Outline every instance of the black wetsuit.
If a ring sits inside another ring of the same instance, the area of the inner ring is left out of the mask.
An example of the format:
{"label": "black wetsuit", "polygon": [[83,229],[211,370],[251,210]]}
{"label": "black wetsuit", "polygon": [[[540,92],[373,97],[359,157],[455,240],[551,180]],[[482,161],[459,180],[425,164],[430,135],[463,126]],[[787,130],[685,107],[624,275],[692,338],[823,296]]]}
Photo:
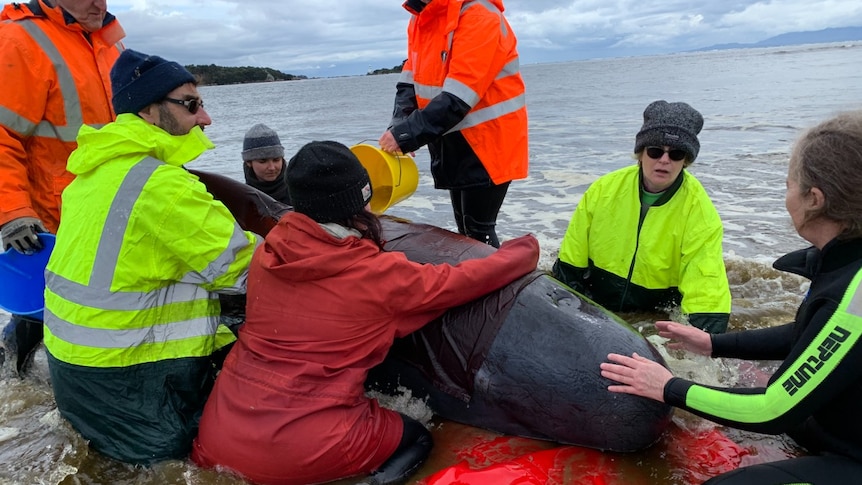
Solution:
{"label": "black wetsuit", "polygon": [[836,239],[827,244],[822,251],[812,248],[787,254],[774,263],[776,269],[801,275],[811,279],[810,290],[797,311],[795,323],[774,327],[712,336],[713,356],[761,360],[784,360],[764,388],[712,388],[678,378],[670,379],[664,390],[665,402],[727,426],[770,434],[786,433],[809,452],[810,456],[742,468],[709,480],[708,484],[835,484],[862,483],[862,415],[859,411],[862,400],[862,256],[862,239],[840,241]]}

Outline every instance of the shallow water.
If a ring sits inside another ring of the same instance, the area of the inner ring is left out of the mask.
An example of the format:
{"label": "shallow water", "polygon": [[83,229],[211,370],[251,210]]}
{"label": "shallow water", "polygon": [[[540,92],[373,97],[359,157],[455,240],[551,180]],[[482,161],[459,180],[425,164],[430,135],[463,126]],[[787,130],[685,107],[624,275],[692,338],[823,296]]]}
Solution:
{"label": "shallow water", "polygon": [[[772,270],[771,261],[782,253],[808,245],[795,234],[784,209],[784,181],[789,149],[800,130],[842,110],[862,107],[862,43],[754,49],[524,66],[530,117],[531,177],[512,183],[497,226],[502,240],[532,231],[542,246],[541,268],[550,268],[574,207],[587,186],[600,175],[633,162],[630,156],[643,109],[652,100],[685,101],[702,112],[706,121],[701,137],[701,153],[691,170],[711,194],[725,225],[725,256],[733,299],[731,330],[758,328],[790,321],[808,286],[804,280]],[[244,131],[262,121],[279,132],[288,155],[310,140],[334,139],[350,145],[365,141],[374,144],[388,122],[397,75],[386,75],[200,88],[215,124],[206,130],[218,147],[191,164],[191,168],[218,172],[242,180],[240,153]],[[244,482],[227,474],[198,469],[183,462],[168,462],[147,470],[115,463],[89,450],[83,440],[57,415],[42,354],[37,353],[37,361],[24,380],[16,378],[8,361],[0,370],[0,484],[236,484]],[[558,467],[566,483],[591,483],[597,470],[604,470],[605,483],[698,483],[732,465],[770,461],[799,452],[788,439],[722,429],[743,451],[733,463],[710,456],[685,455],[678,447],[680,438],[715,429],[711,423],[677,412],[669,435],[647,451],[631,454],[563,454]],[[436,448],[416,480],[463,460],[479,467],[519,451],[529,452],[554,448],[552,443],[513,439],[453,423],[433,420]],[[716,361],[669,355],[669,364],[676,374],[723,385],[752,385],[768,376],[773,364],[742,365],[738,360]],[[414,195],[391,208],[389,214],[453,229],[447,193],[433,189],[426,150],[418,151],[419,185]],[[662,315],[628,314],[623,317],[648,336],[655,332],[651,323]],[[427,417],[427,409],[415,400],[392,404],[400,410]],[[0,313],[0,324],[9,318]]]}

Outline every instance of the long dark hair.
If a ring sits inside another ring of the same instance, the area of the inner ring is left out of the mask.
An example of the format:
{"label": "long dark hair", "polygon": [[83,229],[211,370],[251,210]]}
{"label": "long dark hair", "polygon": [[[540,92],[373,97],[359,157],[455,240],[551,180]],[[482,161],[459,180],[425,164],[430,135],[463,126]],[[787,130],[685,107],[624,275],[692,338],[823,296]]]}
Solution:
{"label": "long dark hair", "polygon": [[363,237],[372,240],[382,251],[384,242],[382,238],[382,227],[378,216],[364,208],[362,211],[349,217],[342,221],[332,221],[338,224],[359,231]]}

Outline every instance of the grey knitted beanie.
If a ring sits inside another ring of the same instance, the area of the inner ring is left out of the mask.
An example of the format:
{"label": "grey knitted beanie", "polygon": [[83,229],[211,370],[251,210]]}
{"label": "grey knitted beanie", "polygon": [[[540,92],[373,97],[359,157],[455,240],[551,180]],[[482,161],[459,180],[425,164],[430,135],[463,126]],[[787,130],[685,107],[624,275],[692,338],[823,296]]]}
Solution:
{"label": "grey knitted beanie", "polygon": [[276,132],[264,124],[260,123],[254,125],[246,132],[243,144],[242,158],[244,162],[254,160],[258,160],[274,158],[280,158],[284,156],[284,149]]}
{"label": "grey knitted beanie", "polygon": [[685,150],[691,163],[695,160],[699,152],[700,145],[697,137],[703,126],[704,120],[701,114],[689,105],[683,102],[677,102],[669,103],[663,100],[657,100],[648,105],[643,114],[644,122],[636,137],[634,152],[637,153],[649,146],[668,147]]}

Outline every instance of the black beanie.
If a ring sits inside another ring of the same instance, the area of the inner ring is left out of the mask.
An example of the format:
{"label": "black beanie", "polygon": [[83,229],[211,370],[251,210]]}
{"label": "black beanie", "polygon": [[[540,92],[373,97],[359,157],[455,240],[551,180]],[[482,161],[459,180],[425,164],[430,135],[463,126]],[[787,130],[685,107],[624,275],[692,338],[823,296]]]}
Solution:
{"label": "black beanie", "polygon": [[369,175],[356,156],[343,144],[332,141],[314,141],[305,145],[289,160],[286,173],[288,189],[295,211],[302,213],[321,223],[342,221],[353,215],[360,213],[371,199],[372,192]]}
{"label": "black beanie", "polygon": [[260,123],[254,125],[246,132],[243,143],[243,150],[241,154],[244,162],[255,160],[259,160],[275,158],[280,158],[284,156],[284,149],[276,132],[264,124]]}
{"label": "black beanie", "polygon": [[689,162],[693,162],[697,157],[700,146],[697,136],[702,129],[704,121],[702,115],[689,105],[683,102],[669,103],[663,100],[651,102],[643,112],[644,122],[636,137],[634,153],[638,153],[646,147],[653,146],[664,146],[684,150],[688,155]]}
{"label": "black beanie", "polygon": [[169,61],[157,56],[150,56],[127,48],[120,55],[111,70],[110,75],[113,94],[112,101],[115,114],[130,113],[136,114],[149,105],[163,99],[173,90],[186,83],[196,83],[195,77],[182,66],[175,62]]}

